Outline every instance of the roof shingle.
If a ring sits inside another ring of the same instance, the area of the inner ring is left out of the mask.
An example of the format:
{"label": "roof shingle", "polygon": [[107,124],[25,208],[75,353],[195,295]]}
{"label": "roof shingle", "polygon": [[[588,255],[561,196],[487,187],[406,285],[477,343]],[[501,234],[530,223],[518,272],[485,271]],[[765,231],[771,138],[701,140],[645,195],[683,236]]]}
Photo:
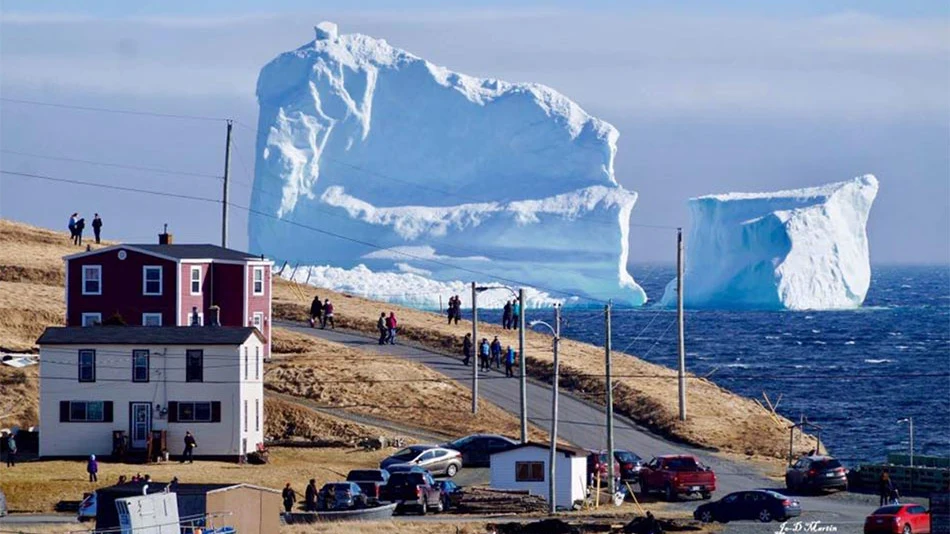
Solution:
{"label": "roof shingle", "polygon": [[92,327],[48,327],[37,341],[37,345],[143,344],[166,345],[241,345],[251,336],[256,335],[263,341],[261,334],[253,327],[231,327],[225,326],[183,327],[109,326],[94,326]]}

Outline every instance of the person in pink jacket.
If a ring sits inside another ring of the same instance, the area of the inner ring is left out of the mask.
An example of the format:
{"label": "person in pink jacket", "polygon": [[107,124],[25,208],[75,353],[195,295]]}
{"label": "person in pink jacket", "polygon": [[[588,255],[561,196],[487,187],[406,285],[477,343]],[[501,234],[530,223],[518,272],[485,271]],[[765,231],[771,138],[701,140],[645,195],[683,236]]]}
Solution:
{"label": "person in pink jacket", "polygon": [[397,328],[398,323],[396,318],[394,312],[390,312],[390,313],[386,320],[386,326],[388,330],[388,340],[389,344],[394,345],[396,336]]}

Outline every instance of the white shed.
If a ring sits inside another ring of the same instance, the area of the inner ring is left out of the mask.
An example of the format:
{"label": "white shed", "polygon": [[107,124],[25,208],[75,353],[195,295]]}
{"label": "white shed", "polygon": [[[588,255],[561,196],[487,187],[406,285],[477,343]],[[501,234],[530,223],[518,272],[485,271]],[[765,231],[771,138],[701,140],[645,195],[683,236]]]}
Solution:
{"label": "white shed", "polygon": [[[490,460],[491,488],[503,490],[522,490],[549,500],[549,484],[548,480],[550,452],[550,446],[529,442],[508,450],[492,454]],[[586,495],[586,451],[572,447],[558,446],[555,465],[556,503],[558,507],[570,507],[574,501],[584,499]]]}

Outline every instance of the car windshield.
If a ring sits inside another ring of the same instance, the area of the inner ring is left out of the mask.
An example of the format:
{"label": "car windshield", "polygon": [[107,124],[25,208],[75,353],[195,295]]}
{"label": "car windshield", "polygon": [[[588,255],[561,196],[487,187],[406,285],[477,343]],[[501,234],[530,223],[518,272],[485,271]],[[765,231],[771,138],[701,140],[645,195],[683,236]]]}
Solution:
{"label": "car windshield", "polygon": [[695,459],[687,457],[675,458],[668,460],[666,464],[671,471],[696,471],[702,468],[700,466]]}
{"label": "car windshield", "polygon": [[894,515],[898,513],[901,509],[903,505],[891,505],[887,506],[881,507],[874,511],[872,515]]}
{"label": "car windshield", "polygon": [[421,485],[426,483],[425,478],[423,473],[396,473],[391,476],[389,483],[389,485],[395,486],[408,485]]}
{"label": "car windshield", "polygon": [[354,470],[349,473],[347,477],[347,481],[368,481],[381,482],[385,480],[382,470]]}
{"label": "car windshield", "polygon": [[410,460],[415,458],[421,451],[421,449],[413,448],[405,448],[392,455],[392,458],[403,460]]}
{"label": "car windshield", "polygon": [[842,464],[836,459],[828,459],[826,460],[817,461],[812,464],[812,468],[819,470],[833,469],[842,467]]}
{"label": "car windshield", "polygon": [[641,461],[639,457],[628,451],[615,451],[615,455],[616,459],[622,463],[636,463]]}
{"label": "car windshield", "polygon": [[468,436],[461,438],[451,442],[448,444],[448,448],[453,448],[462,447],[472,442],[475,438],[475,436]]}

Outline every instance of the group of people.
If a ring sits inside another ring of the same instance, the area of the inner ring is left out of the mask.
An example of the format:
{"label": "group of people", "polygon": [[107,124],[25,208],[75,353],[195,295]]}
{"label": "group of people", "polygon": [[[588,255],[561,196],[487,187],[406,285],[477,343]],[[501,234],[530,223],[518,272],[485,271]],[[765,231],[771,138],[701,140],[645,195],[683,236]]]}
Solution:
{"label": "group of people", "polygon": [[[85,219],[80,217],[77,211],[70,216],[68,224],[68,228],[70,232],[73,245],[82,245],[83,232],[86,226]],[[100,243],[101,228],[103,223],[98,213],[94,213],[94,218],[91,224],[93,229],[95,241],[96,245]]]}
{"label": "group of people", "polygon": [[[117,485],[121,485],[129,483],[137,483],[141,482],[146,484],[152,482],[151,476],[149,474],[145,474],[144,476],[138,473],[128,478],[124,475],[120,475],[117,482]],[[178,480],[176,476],[171,482],[173,484],[177,484]]]}
{"label": "group of people", "polygon": [[[308,512],[313,512],[317,511],[317,504],[319,491],[316,486],[316,479],[310,479],[305,491],[304,502],[304,509]],[[292,488],[289,481],[282,491],[282,499],[284,508],[287,513],[291,512],[293,507],[297,500],[297,494]]]}
{"label": "group of people", "polygon": [[[496,335],[490,344],[486,338],[482,338],[479,344],[478,349],[479,371],[490,371],[492,364],[498,370],[503,362],[505,369],[506,377],[514,377],[513,368],[517,359],[516,351],[509,345],[504,350],[500,341]],[[471,334],[467,333],[463,340],[463,364],[467,366],[471,360],[472,355],[473,345]]]}
{"label": "group of people", "polygon": [[379,332],[379,345],[389,344],[394,345],[396,337],[398,323],[394,312],[390,312],[388,318],[384,312],[381,313],[377,323],[377,328]]}
{"label": "group of people", "polygon": [[502,323],[503,328],[507,330],[514,329],[519,329],[520,321],[521,308],[518,300],[508,300],[503,308]]}
{"label": "group of people", "polygon": [[313,329],[319,324],[321,329],[325,329],[328,323],[331,327],[331,329],[335,329],[334,316],[334,307],[328,298],[322,301],[320,300],[319,296],[315,296],[311,304],[310,311],[310,324]]}
{"label": "group of people", "polygon": [[448,305],[447,316],[448,314],[448,324],[451,325],[454,321],[457,325],[461,317],[461,301],[460,296],[456,295],[449,298]]}

